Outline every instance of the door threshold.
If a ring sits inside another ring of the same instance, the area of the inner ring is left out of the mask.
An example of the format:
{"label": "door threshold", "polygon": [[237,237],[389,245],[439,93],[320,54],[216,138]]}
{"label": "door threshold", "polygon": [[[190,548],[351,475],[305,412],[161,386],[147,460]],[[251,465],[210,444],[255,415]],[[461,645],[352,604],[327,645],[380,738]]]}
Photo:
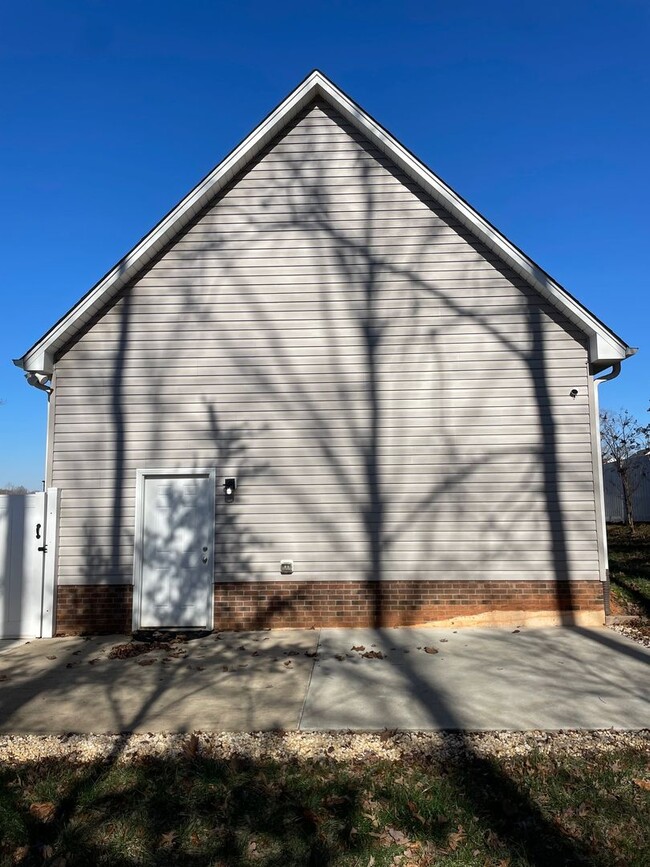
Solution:
{"label": "door threshold", "polygon": [[151,642],[152,641],[169,641],[174,639],[191,640],[207,636],[211,634],[212,630],[202,627],[146,627],[133,631],[132,638],[137,641]]}

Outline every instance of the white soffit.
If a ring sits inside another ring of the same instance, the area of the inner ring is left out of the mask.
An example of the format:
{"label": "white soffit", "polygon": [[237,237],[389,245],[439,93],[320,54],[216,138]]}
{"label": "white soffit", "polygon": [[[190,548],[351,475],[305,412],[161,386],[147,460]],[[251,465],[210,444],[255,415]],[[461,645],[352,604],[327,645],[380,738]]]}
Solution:
{"label": "white soffit", "polygon": [[438,202],[584,332],[590,339],[590,363],[603,366],[627,357],[634,352],[627,345],[488,222],[320,72],[315,70],[173,209],[110,271],[15,364],[26,370],[52,374],[54,355],[92,318],[168,244],[260,151],[314,99],[320,97],[329,103]]}

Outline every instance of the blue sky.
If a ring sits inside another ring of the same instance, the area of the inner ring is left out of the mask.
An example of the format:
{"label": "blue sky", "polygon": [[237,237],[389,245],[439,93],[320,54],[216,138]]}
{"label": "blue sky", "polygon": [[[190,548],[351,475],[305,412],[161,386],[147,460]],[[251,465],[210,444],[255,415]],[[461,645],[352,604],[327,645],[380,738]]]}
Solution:
{"label": "blue sky", "polygon": [[2,266],[0,288],[0,482],[41,486],[45,445],[46,395],[27,386],[10,359],[21,355],[177,201],[315,67],[320,68],[512,240],[640,352],[625,364],[620,378],[602,387],[602,405],[628,408],[646,423],[650,399],[649,282],[647,261],[649,249],[650,5],[644,0],[572,2],[342,2],[166,2],[89,0],[7,3],[0,8],[0,162]]}

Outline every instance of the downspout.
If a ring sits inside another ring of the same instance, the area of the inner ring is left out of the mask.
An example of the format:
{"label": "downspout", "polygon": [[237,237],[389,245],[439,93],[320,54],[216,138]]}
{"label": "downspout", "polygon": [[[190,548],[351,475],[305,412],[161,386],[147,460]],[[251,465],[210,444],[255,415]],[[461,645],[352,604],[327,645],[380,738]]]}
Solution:
{"label": "downspout", "polygon": [[594,380],[595,384],[598,385],[603,382],[611,380],[615,378],[620,374],[621,366],[621,361],[613,363],[611,372],[605,376],[599,377]]}
{"label": "downspout", "polygon": [[601,542],[604,564],[603,600],[605,617],[611,616],[610,597],[610,580],[606,518],[604,494],[604,483],[600,429],[599,392],[598,386],[602,383],[613,380],[621,373],[621,361],[613,362],[611,371],[603,376],[598,376],[593,379],[594,422],[595,430],[594,443],[595,455],[594,468],[595,478],[600,504],[600,514],[599,518]]}
{"label": "downspout", "polygon": [[31,371],[25,372],[25,377],[29,385],[46,392],[48,396],[52,393],[53,389],[45,383],[52,378],[47,374],[38,374]]}
{"label": "downspout", "polygon": [[[42,580],[41,597],[41,636],[45,638],[54,636],[56,629],[58,568],[59,516],[59,491],[51,487],[53,430],[53,401],[54,389],[53,384],[54,373],[38,372],[26,370],[25,377],[27,384],[47,393],[47,405],[46,450],[43,488],[45,508],[45,544],[41,549],[44,553],[41,576]],[[22,359],[16,359],[13,364],[24,369]],[[48,385],[49,380],[53,385]]]}
{"label": "downspout", "polygon": [[[48,381],[52,381],[53,374],[31,371],[25,371],[25,378],[28,384],[46,393],[48,397],[47,414],[47,429],[46,450],[44,474],[44,489],[47,490],[51,485],[51,466],[52,426],[53,419],[52,412],[52,403],[53,387],[47,384]],[[22,367],[22,359],[18,359],[13,361],[16,366]]]}

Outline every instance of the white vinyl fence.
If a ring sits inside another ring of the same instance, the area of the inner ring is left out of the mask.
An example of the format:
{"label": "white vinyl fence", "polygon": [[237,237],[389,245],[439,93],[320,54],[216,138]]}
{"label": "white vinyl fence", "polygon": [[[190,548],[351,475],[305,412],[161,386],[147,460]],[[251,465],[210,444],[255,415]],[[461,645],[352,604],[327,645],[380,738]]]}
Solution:
{"label": "white vinyl fence", "polygon": [[[632,504],[634,520],[646,522],[650,521],[650,455],[635,455],[631,460]],[[626,521],[624,497],[620,477],[613,464],[604,464],[603,469],[605,507],[606,522],[619,523]]]}
{"label": "white vinyl fence", "polygon": [[52,489],[41,493],[0,495],[0,638],[37,637],[52,637],[54,628],[55,594],[55,571],[58,507],[58,489]]}

